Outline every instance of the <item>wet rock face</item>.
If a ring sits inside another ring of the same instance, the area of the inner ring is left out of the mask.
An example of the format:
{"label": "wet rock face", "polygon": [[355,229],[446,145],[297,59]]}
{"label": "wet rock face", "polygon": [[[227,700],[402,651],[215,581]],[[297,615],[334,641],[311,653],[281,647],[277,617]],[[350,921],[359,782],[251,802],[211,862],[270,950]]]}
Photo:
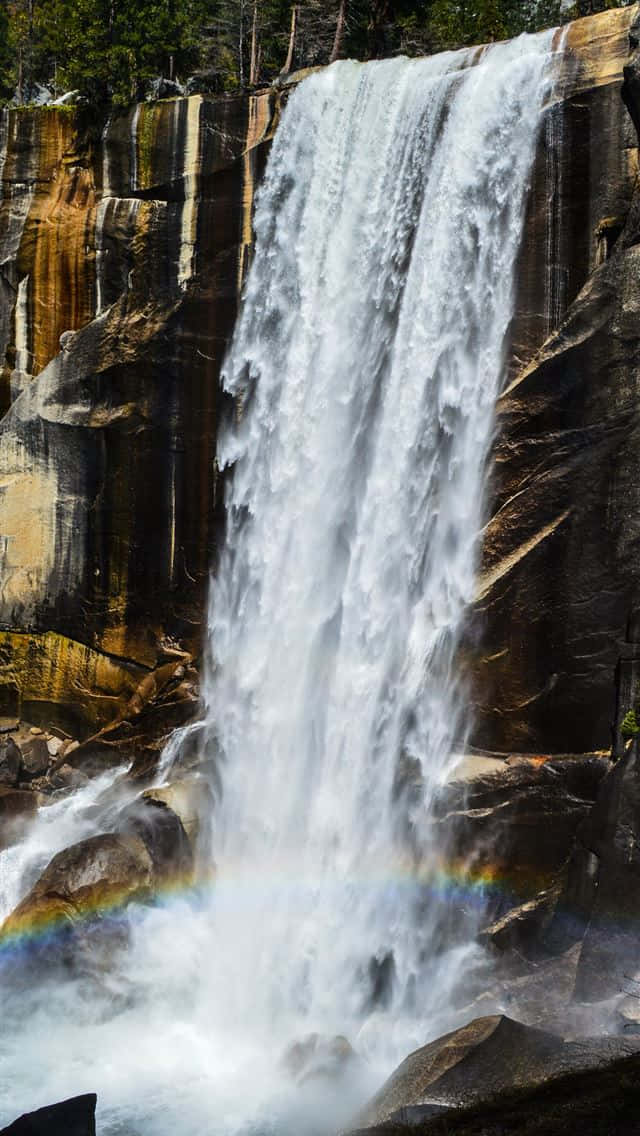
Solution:
{"label": "wet rock face", "polygon": [[626,101],[637,121],[636,61],[629,66],[629,32],[636,6],[572,24],[568,40],[576,58],[578,91],[549,110],[535,170],[519,274],[517,316],[514,325],[514,359],[509,383],[500,400],[492,472],[492,504],[485,534],[476,607],[475,641],[471,649],[477,701],[476,744],[527,752],[579,752],[611,745],[613,721],[630,707],[616,708],[616,667],[628,669],[638,652],[635,646],[639,584],[640,501],[637,468],[640,286],[640,228],[636,221],[640,205],[635,184],[638,144],[632,120],[621,98],[623,67]]}
{"label": "wet rock face", "polygon": [[637,998],[640,993],[640,945],[637,922],[640,902],[640,757],[636,745],[619,763],[607,780],[595,809],[581,834],[581,846],[590,858],[581,892],[592,883],[593,897],[588,926],[583,940],[576,980],[575,996],[579,1000],[595,1001],[627,992]]}
{"label": "wet rock face", "polygon": [[140,106],[106,124],[100,145],[79,147],[72,108],[7,111],[0,118],[0,358],[6,357],[0,380],[0,621],[0,712],[32,713],[36,702],[47,722],[80,732],[112,718],[144,676],[160,662],[167,638],[197,646],[218,522],[214,491],[215,445],[220,406],[218,375],[250,249],[252,194],[276,115],[275,97],[267,93],[247,99],[178,98]]}
{"label": "wet rock face", "polygon": [[578,831],[575,848],[553,891],[548,912],[539,923],[532,941],[539,952],[558,954],[577,941],[581,942],[573,996],[577,1002],[595,1002],[627,996],[637,999],[640,994],[640,942],[637,925],[640,902],[640,762],[638,747],[635,743],[612,769],[603,782],[594,807]]}
{"label": "wet rock face", "polygon": [[[569,857],[545,889],[503,913],[481,932],[481,940],[494,949],[498,970],[512,968],[514,959],[523,964],[522,974],[528,971],[524,960],[529,959],[534,972],[543,973],[546,966],[560,965],[563,994],[557,997],[559,988],[553,974],[547,988],[555,993],[552,1013],[562,1016],[571,1002],[573,1009],[599,1002],[600,1020],[608,1020],[613,1029],[638,1033],[637,1011],[640,994],[640,939],[638,935],[638,916],[640,897],[640,759],[636,741],[601,780],[594,803],[577,827]],[[512,988],[514,1004],[519,1005],[519,989]]]}
{"label": "wet rock face", "polygon": [[590,815],[603,781],[611,767],[609,760],[597,755],[584,755],[577,757],[567,757],[527,759],[516,758],[502,763],[475,758],[463,763],[459,772],[441,794],[435,806],[436,825],[443,827],[442,836],[437,839],[438,847],[452,847],[457,862],[462,862],[471,878],[488,880],[485,917],[487,921],[500,920],[515,907],[535,900],[541,890],[552,887],[573,849],[577,833]]}

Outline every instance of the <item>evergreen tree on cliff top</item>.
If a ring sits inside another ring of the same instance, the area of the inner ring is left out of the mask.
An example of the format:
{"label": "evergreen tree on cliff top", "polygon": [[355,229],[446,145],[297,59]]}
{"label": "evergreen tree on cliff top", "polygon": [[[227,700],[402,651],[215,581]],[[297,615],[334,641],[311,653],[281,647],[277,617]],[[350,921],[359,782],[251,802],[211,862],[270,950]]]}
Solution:
{"label": "evergreen tree on cliff top", "polygon": [[416,54],[505,38],[591,12],[625,5],[632,0],[576,0],[572,8],[563,0],[43,0],[41,0],[0,0],[0,98],[30,102],[45,88],[55,95],[75,89],[93,106],[125,106],[144,96],[154,78],[185,79],[195,72],[197,89],[217,93],[249,88],[271,81],[281,72],[328,63],[343,56],[368,59],[401,53]]}

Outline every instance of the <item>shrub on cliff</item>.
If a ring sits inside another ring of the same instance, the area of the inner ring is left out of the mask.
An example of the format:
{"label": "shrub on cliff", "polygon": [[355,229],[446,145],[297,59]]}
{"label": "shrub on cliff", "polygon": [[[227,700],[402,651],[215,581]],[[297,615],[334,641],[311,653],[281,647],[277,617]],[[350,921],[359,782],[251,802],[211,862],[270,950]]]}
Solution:
{"label": "shrub on cliff", "polygon": [[623,738],[630,739],[640,734],[640,726],[637,720],[635,709],[630,709],[626,714],[621,724],[620,731]]}

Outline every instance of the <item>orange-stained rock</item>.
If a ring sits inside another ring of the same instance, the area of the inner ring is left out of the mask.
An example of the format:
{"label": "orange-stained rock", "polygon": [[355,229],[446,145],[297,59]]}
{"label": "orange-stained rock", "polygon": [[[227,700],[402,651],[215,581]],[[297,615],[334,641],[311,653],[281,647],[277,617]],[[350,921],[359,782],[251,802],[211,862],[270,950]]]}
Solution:
{"label": "orange-stained rock", "polygon": [[[278,116],[281,93],[269,91],[245,98],[195,96],[142,105],[110,120],[94,148],[80,149],[70,108],[11,109],[0,116],[0,160],[3,194],[0,209],[0,354],[6,354],[0,404],[0,591],[0,626],[26,640],[26,651],[12,638],[0,664],[0,701],[13,714],[17,705],[38,701],[34,672],[61,666],[62,679],[45,683],[43,701],[60,706],[56,721],[84,738],[110,722],[126,728],[123,713],[139,684],[160,662],[167,635],[198,655],[208,579],[221,529],[221,490],[215,464],[217,427],[225,408],[217,382],[251,252],[253,195]],[[636,491],[634,385],[638,241],[629,229],[623,254],[621,233],[628,217],[637,175],[637,138],[619,95],[636,5],[576,22],[569,29],[537,150],[518,271],[509,386],[501,402],[475,627],[465,652],[474,679],[478,743],[489,749],[579,752],[606,745],[614,712],[613,671],[624,650],[639,583],[636,533],[627,518]],[[62,661],[47,636],[75,646]]]}
{"label": "orange-stained rock", "polygon": [[198,651],[209,570],[220,520],[214,488],[216,431],[219,412],[218,369],[232,327],[251,240],[253,190],[277,113],[277,96],[267,92],[248,99],[175,98],[136,108],[106,124],[101,145],[79,152],[73,111],[63,107],[10,110],[0,116],[0,258],[5,264],[0,282],[0,353],[7,351],[0,404],[0,552],[0,626],[8,629],[0,646],[0,701],[12,712],[35,701],[61,708],[47,719],[85,735],[108,722],[118,722],[140,683],[162,660],[167,636]]}

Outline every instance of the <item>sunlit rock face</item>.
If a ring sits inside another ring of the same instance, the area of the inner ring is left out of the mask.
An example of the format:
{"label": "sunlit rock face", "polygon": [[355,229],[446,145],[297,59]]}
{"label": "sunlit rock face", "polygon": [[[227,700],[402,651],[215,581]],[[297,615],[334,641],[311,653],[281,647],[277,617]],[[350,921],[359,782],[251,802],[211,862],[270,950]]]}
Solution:
{"label": "sunlit rock face", "polygon": [[497,437],[491,470],[492,494],[478,586],[476,638],[472,651],[477,703],[476,742],[492,749],[531,752],[578,752],[610,745],[616,702],[615,674],[619,659],[634,654],[639,583],[638,370],[640,359],[640,236],[631,216],[637,172],[637,137],[621,95],[623,72],[631,53],[629,35],[638,5],[575,22],[568,30],[563,97],[549,108],[538,154],[521,257],[518,310],[513,330],[514,355],[507,386],[498,405]]}
{"label": "sunlit rock face", "polygon": [[69,107],[7,110],[0,119],[0,352],[5,358],[0,383],[0,621],[0,716],[33,710],[69,726],[75,718],[92,727],[115,716],[145,671],[156,666],[166,636],[192,647],[198,640],[216,528],[214,481],[219,366],[235,317],[238,295],[250,250],[253,191],[276,115],[276,99],[268,93],[247,99],[177,99],[142,105],[107,123],[100,138],[87,138]]}

